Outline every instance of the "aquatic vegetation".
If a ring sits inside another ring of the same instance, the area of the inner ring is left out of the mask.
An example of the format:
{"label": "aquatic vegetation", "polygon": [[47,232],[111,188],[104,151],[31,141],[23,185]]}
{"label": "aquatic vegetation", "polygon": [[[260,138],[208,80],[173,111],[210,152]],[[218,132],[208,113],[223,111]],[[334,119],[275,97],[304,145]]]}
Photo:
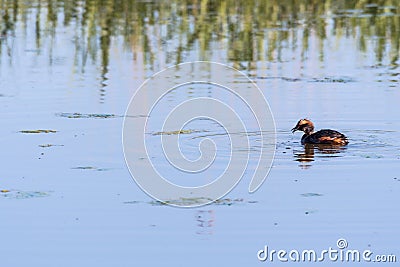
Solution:
{"label": "aquatic vegetation", "polygon": [[353,82],[357,81],[355,79],[351,77],[347,77],[343,76],[344,77],[328,77],[318,78],[314,78],[309,82],[313,82],[330,83],[346,83]]}
{"label": "aquatic vegetation", "polygon": [[81,170],[90,170],[103,171],[107,171],[112,169],[110,168],[99,168],[92,166],[76,166],[78,167],[74,167],[70,169]]}
{"label": "aquatic vegetation", "polygon": [[26,191],[12,190],[2,189],[4,190],[0,190],[0,197],[6,198],[9,199],[26,199],[42,197],[49,197],[51,192],[47,191]]}
{"label": "aquatic vegetation", "polygon": [[[186,206],[184,205],[190,206],[196,204],[203,204],[208,203],[212,200],[211,199],[203,197],[195,197],[191,198],[182,198],[171,200],[165,202],[157,201],[144,202],[140,201],[127,201],[123,203],[126,204],[138,204],[142,203],[149,204],[155,206],[175,205],[182,206]],[[223,205],[230,206],[236,204],[253,204],[258,203],[258,201],[252,200],[246,200],[242,198],[235,198],[233,199],[229,198],[225,198],[223,199],[219,199],[215,201],[208,205]]]}
{"label": "aquatic vegetation", "polygon": [[39,129],[37,130],[23,130],[19,131],[20,133],[29,134],[33,134],[48,133],[55,133],[58,131],[54,130],[49,130]]}
{"label": "aquatic vegetation", "polygon": [[306,197],[318,197],[323,196],[323,194],[315,193],[305,193],[301,194],[301,196]]}
{"label": "aquatic vegetation", "polygon": [[117,115],[113,114],[91,114],[73,113],[56,113],[56,116],[68,118],[89,118],[104,119],[111,118],[124,117],[122,116]]}
{"label": "aquatic vegetation", "polygon": [[285,81],[290,82],[298,82],[303,81],[303,78],[291,77],[269,77],[261,76],[257,76],[256,79],[265,80],[274,80],[276,79]]}
{"label": "aquatic vegetation", "polygon": [[208,203],[213,200],[212,199],[201,197],[195,197],[191,198],[182,198],[170,200],[164,202],[158,201],[151,201],[150,204],[158,206],[159,205],[176,205],[183,206],[188,205],[203,204]]}
{"label": "aquatic vegetation", "polygon": [[143,115],[131,116],[127,115],[123,116],[123,115],[110,114],[106,114],[88,113],[87,114],[81,113],[76,113],[78,112],[70,113],[62,112],[60,113],[56,113],[55,115],[59,117],[75,119],[91,119],[89,118],[97,119],[101,119],[120,118],[125,118],[123,117],[130,118],[137,118],[148,117],[148,115]]}
{"label": "aquatic vegetation", "polygon": [[96,167],[90,166],[80,166],[71,168],[72,169],[86,170],[90,170],[97,169]]}
{"label": "aquatic vegetation", "polygon": [[186,134],[190,134],[195,132],[199,132],[200,131],[191,130],[193,129],[190,129],[186,130],[180,130],[170,131],[156,132],[151,135],[171,135]]}
{"label": "aquatic vegetation", "polygon": [[41,145],[37,145],[42,148],[46,148],[56,146],[63,146],[65,145],[55,144],[39,144]]}

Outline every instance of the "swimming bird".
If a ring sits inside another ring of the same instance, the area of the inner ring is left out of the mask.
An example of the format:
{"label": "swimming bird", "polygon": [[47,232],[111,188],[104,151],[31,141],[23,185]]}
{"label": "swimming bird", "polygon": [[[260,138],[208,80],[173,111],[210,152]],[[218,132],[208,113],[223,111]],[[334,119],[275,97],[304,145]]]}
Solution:
{"label": "swimming bird", "polygon": [[349,143],[345,135],[337,131],[329,129],[323,129],[314,133],[314,125],[310,120],[306,119],[300,119],[296,125],[296,126],[291,130],[293,134],[296,131],[303,131],[304,133],[301,139],[301,144],[320,144],[339,145],[341,146],[346,145]]}

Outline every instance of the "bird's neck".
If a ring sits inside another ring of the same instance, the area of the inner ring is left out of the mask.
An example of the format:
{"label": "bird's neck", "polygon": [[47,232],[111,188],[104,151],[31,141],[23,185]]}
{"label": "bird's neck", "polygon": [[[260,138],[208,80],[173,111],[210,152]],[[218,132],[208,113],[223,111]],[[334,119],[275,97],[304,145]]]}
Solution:
{"label": "bird's neck", "polygon": [[307,135],[311,135],[314,131],[314,127],[311,125],[304,127],[303,132]]}

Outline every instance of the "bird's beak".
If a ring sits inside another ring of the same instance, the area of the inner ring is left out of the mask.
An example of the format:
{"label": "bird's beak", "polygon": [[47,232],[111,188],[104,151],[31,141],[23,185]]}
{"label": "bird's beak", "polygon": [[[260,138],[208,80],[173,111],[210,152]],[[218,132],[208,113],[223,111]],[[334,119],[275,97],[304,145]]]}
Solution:
{"label": "bird's beak", "polygon": [[292,133],[293,133],[298,130],[295,126],[292,130],[291,128]]}

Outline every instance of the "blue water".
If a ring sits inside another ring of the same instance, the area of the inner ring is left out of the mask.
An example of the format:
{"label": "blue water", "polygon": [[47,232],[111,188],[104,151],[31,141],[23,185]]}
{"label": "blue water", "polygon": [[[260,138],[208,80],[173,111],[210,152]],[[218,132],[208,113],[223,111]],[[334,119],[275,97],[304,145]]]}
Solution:
{"label": "blue water", "polygon": [[[34,26],[25,27],[21,16],[17,20],[14,33],[1,38],[0,85],[1,157],[0,184],[0,262],[5,266],[255,266],[280,263],[260,262],[256,253],[263,248],[292,250],[337,248],[336,242],[340,237],[347,240],[349,249],[370,250],[375,254],[395,255],[400,258],[399,240],[400,153],[399,86],[399,61],[391,62],[388,51],[379,62],[374,49],[375,37],[366,37],[368,45],[365,51],[359,49],[358,36],[349,34],[340,36],[334,34],[332,19],[327,11],[326,26],[327,36],[322,42],[315,31],[311,30],[308,49],[305,53],[301,35],[305,28],[301,25],[292,30],[292,46],[282,40],[279,57],[259,59],[253,62],[234,62],[225,51],[227,45],[224,40],[211,42],[206,56],[200,53],[200,44],[196,43],[186,51],[182,61],[210,60],[241,68],[260,88],[270,105],[275,121],[277,138],[275,159],[268,177],[259,190],[252,194],[248,194],[249,174],[220,202],[197,208],[175,208],[160,204],[141,190],[132,178],[126,166],[122,146],[122,126],[127,105],[137,89],[148,77],[174,63],[168,60],[173,52],[161,50],[155,53],[157,60],[152,65],[144,60],[150,54],[117,35],[111,38],[109,60],[105,74],[100,51],[92,59],[77,47],[74,24],[57,24],[54,38],[49,35],[37,45]],[[165,98],[148,132],[148,141],[157,165],[177,183],[202,184],[210,179],[187,181],[167,164],[162,163],[156,136],[163,113],[181,101],[199,96],[228,97],[214,90],[210,92],[200,86],[184,90],[179,90]],[[300,118],[311,118],[317,127],[338,129],[349,137],[350,143],[345,149],[334,151],[306,151],[300,143],[301,133],[292,134],[290,130]],[[204,136],[213,138],[219,145],[219,155],[212,170],[216,175],[224,169],[229,153],[229,144],[221,127],[215,123],[202,120],[187,126],[196,132],[181,135],[181,147],[187,157],[193,160],[199,156],[198,141]],[[57,131],[53,133],[23,133],[19,131],[40,129]],[[27,15],[28,26],[34,23],[35,7]],[[153,36],[151,48],[156,48],[157,36]],[[232,99],[231,106],[238,107],[239,103]],[[156,24],[147,27],[158,29]],[[251,161],[250,168],[257,166]],[[80,62],[87,56],[86,63]]]}

